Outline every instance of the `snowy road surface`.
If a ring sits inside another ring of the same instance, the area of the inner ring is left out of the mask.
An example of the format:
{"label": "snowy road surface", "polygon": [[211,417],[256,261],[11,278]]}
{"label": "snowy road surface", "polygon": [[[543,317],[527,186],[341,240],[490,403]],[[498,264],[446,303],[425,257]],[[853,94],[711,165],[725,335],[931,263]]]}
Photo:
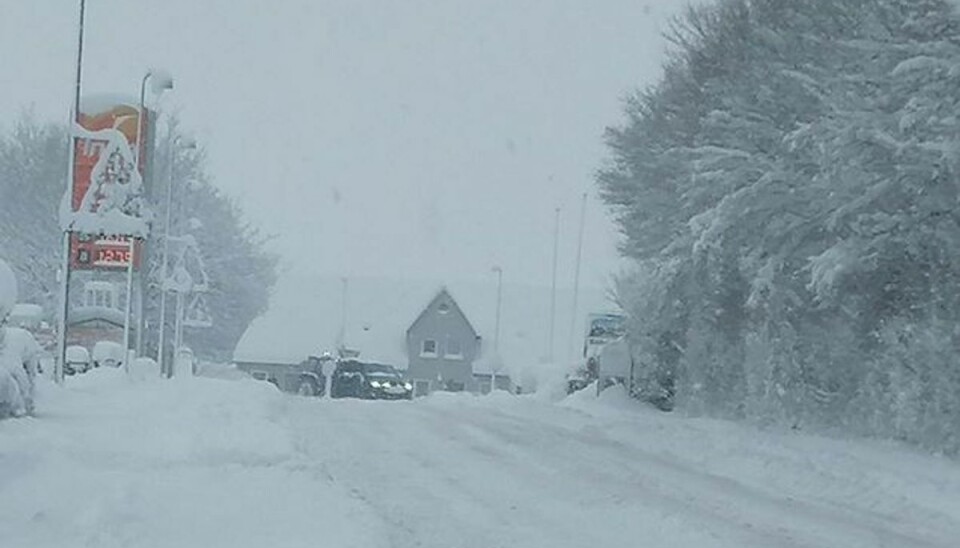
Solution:
{"label": "snowy road surface", "polygon": [[559,403],[503,394],[487,397],[443,394],[412,402],[326,401],[280,395],[263,382],[198,379],[192,382],[131,382],[108,371],[96,371],[61,388],[44,389],[38,418],[0,422],[0,546],[5,547],[385,547],[744,547],[960,547],[960,465],[888,443],[833,440],[790,433],[761,432],[747,426],[650,412],[612,391],[599,402],[583,394]]}

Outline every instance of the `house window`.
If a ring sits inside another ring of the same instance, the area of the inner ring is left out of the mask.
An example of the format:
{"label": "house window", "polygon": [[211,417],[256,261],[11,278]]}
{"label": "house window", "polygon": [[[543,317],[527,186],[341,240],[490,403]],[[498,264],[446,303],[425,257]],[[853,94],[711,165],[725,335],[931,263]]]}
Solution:
{"label": "house window", "polygon": [[452,359],[462,359],[463,357],[462,347],[460,341],[455,339],[448,339],[446,344],[444,357]]}
{"label": "house window", "polygon": [[444,302],[439,305],[438,310],[439,314],[446,314],[450,311],[450,306],[445,302]]}
{"label": "house window", "polygon": [[430,339],[426,339],[422,341],[421,348],[421,353],[420,353],[422,357],[437,357],[438,353],[437,348],[437,341]]}
{"label": "house window", "polygon": [[263,381],[267,380],[268,376],[267,372],[255,370],[251,372],[251,375],[254,379],[258,380]]}

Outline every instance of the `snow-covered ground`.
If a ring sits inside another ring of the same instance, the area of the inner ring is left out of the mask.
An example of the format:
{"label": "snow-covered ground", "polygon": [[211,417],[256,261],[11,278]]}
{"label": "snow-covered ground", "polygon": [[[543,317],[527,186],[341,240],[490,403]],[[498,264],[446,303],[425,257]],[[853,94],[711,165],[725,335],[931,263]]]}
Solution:
{"label": "snow-covered ground", "polygon": [[557,403],[538,396],[439,394],[412,402],[329,401],[281,395],[268,384],[249,380],[193,379],[183,382],[133,382],[114,370],[99,370],[70,380],[65,388],[41,384],[38,417],[0,421],[0,547],[289,547],[308,546],[355,547],[685,547],[742,546],[866,547],[957,546],[960,538],[960,465],[891,444],[835,440],[793,433],[763,432],[746,426],[652,412],[612,390],[598,401],[585,392]]}

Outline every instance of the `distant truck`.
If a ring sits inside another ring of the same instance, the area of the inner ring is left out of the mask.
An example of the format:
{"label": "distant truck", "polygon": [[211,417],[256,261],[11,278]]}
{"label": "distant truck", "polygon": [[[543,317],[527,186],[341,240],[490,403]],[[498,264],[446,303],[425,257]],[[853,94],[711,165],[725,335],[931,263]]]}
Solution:
{"label": "distant truck", "polygon": [[626,333],[626,316],[618,313],[590,313],[587,318],[582,354],[582,362],[575,372],[567,377],[568,385],[566,390],[570,393],[583,389],[598,379],[600,358],[604,347],[610,343],[623,338]]}
{"label": "distant truck", "polygon": [[290,363],[239,361],[234,362],[238,369],[245,372],[254,378],[260,380],[268,381],[276,385],[281,391],[299,394],[305,396],[323,396],[326,389],[326,377],[323,372],[324,363],[336,360],[327,353],[321,356],[310,356],[306,359],[296,364]]}

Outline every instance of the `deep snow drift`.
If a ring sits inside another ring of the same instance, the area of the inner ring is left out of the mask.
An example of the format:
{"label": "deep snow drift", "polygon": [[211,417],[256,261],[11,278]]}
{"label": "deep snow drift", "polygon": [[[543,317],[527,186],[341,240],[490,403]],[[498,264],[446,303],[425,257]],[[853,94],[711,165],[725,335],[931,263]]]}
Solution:
{"label": "deep snow drift", "polygon": [[265,382],[201,378],[179,381],[131,381],[115,370],[97,370],[70,380],[64,388],[41,384],[38,417],[0,421],[0,546],[259,547],[484,547],[722,546],[953,547],[960,538],[960,466],[955,462],[928,456],[891,444],[834,440],[792,433],[763,432],[730,423],[662,414],[646,409],[613,389],[597,400],[587,390],[557,403],[534,396],[442,394],[411,402],[330,401],[282,395]]}

